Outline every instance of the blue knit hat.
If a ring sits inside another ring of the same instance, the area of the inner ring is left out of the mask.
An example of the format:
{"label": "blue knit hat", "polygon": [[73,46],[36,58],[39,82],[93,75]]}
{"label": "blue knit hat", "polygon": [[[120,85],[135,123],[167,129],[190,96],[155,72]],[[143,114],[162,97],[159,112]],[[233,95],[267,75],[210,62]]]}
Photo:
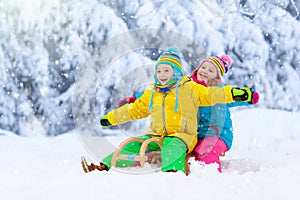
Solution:
{"label": "blue knit hat", "polygon": [[[156,70],[159,64],[166,64],[170,65],[173,69],[174,71],[174,75],[172,79],[172,80],[176,80],[176,104],[174,110],[177,111],[178,111],[178,85],[183,76],[181,59],[180,52],[176,47],[169,47],[161,54],[156,63]],[[148,108],[150,110],[152,110],[152,101],[154,93],[154,91],[158,82],[157,75],[156,77],[156,73],[155,72],[154,79],[154,85],[152,89],[152,92],[150,100],[150,104]]]}
{"label": "blue knit hat", "polygon": [[161,54],[156,63],[156,68],[157,70],[157,66],[161,64],[167,64],[171,66],[174,70],[174,77],[180,80],[181,79],[183,75],[182,70],[182,65],[181,61],[180,54],[179,50],[175,47],[169,47]]}

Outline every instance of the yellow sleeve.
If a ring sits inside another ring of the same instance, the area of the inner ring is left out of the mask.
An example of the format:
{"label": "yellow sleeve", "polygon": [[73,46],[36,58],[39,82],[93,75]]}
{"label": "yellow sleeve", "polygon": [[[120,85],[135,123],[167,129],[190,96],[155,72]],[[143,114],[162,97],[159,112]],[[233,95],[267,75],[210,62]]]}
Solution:
{"label": "yellow sleeve", "polygon": [[131,106],[128,110],[130,114],[130,115],[133,120],[140,119],[144,118],[150,115],[150,110],[149,112],[148,108],[150,101],[150,99],[152,91],[150,88],[146,90],[145,90],[142,96],[135,101],[134,103],[130,104]]}
{"label": "yellow sleeve", "polygon": [[123,105],[121,107],[111,111],[108,114],[108,118],[109,122],[113,125],[122,124],[132,120],[141,119],[146,117],[150,115],[148,108],[150,99],[151,91],[147,90],[145,90],[144,94],[133,103]]}
{"label": "yellow sleeve", "polygon": [[217,86],[211,87],[206,87],[202,85],[192,82],[191,83],[191,84],[198,99],[198,105],[201,106],[212,106],[216,104],[221,104],[230,103],[234,102],[231,91],[233,87],[234,86],[215,87]]}

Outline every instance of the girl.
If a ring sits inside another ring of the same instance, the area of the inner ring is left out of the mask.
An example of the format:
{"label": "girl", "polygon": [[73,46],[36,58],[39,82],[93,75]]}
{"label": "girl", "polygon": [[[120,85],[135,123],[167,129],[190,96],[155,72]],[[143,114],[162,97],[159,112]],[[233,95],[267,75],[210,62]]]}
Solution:
{"label": "girl", "polygon": [[[231,148],[233,138],[232,125],[232,121],[230,117],[230,112],[229,108],[233,106],[249,105],[249,103],[243,102],[235,102],[237,103],[223,104],[217,104],[213,106],[199,107],[198,116],[198,142],[194,150],[195,158],[198,161],[204,162],[205,164],[218,163],[218,171],[222,172],[221,164],[219,158],[223,154]],[[223,55],[220,57],[212,56],[203,60],[199,66],[193,71],[191,75],[191,79],[197,83],[206,86],[213,86],[224,87],[225,85],[221,79],[231,66],[232,62],[230,57],[227,55]],[[254,92],[253,98],[251,104],[256,104],[259,98],[258,93],[253,90],[251,91]]]}

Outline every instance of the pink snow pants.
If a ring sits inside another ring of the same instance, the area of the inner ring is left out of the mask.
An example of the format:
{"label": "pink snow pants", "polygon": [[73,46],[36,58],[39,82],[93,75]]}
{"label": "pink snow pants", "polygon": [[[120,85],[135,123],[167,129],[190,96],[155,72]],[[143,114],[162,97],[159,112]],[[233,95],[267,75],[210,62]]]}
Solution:
{"label": "pink snow pants", "polygon": [[217,137],[215,136],[209,136],[200,140],[196,146],[194,150],[195,156],[195,160],[203,162],[206,164],[217,163],[219,167],[218,166],[218,171],[221,172],[222,172],[221,164],[220,161],[219,156],[224,153],[228,150],[228,148],[225,142]]}

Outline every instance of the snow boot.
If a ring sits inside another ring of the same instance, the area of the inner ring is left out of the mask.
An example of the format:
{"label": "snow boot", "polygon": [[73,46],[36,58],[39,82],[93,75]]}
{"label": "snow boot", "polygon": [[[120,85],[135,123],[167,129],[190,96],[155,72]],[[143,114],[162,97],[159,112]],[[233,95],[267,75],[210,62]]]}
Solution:
{"label": "snow boot", "polygon": [[105,164],[101,163],[99,164],[101,165],[97,165],[93,163],[92,163],[89,165],[86,160],[85,157],[81,157],[81,162],[84,172],[87,173],[91,171],[93,171],[97,169],[97,170],[102,171],[108,171],[108,167]]}

